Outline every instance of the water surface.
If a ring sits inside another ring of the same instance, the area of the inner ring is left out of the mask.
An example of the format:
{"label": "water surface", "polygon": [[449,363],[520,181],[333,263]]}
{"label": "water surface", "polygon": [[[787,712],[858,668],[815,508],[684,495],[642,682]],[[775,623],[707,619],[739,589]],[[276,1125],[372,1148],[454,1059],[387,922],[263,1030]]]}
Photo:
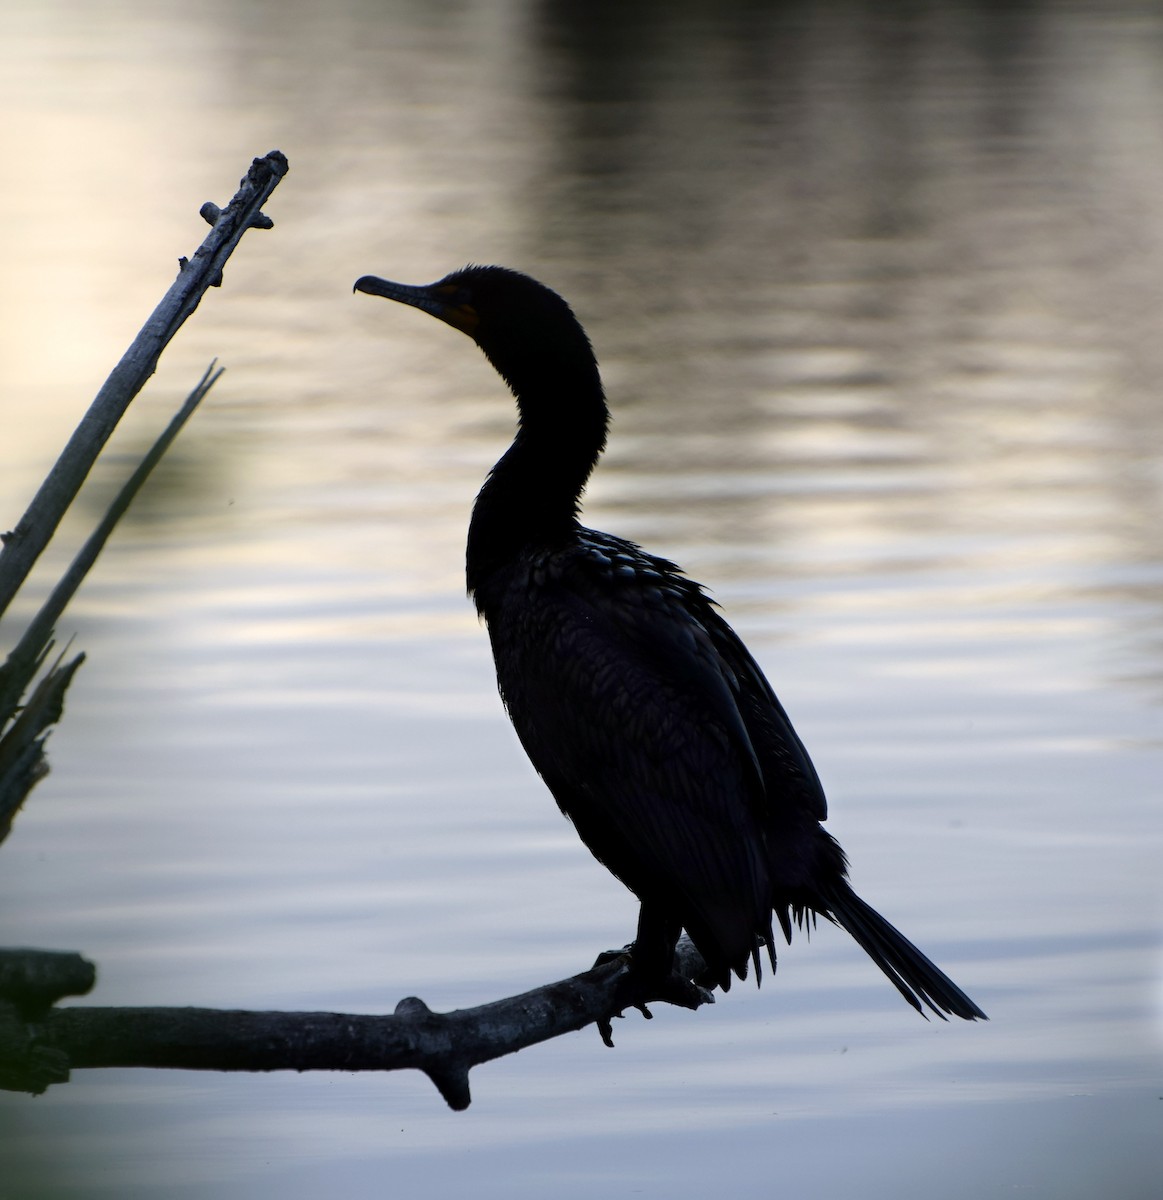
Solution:
{"label": "water surface", "polygon": [[[422,283],[472,259],[533,272],[567,294],[597,345],[616,418],[610,449],[587,497],[587,520],[674,558],[709,586],[770,674],[818,764],[858,890],[936,958],[992,1016],[986,1026],[920,1022],[843,934],[826,929],[790,947],[762,992],[740,986],[709,1011],[627,1018],[610,1053],[591,1029],[476,1071],[471,1111],[453,1116],[423,1078],[84,1072],[40,1100],[0,1099],[6,1196],[447,1196],[705,1195],[725,1185],[759,1195],[947,1197],[1154,1195],[1160,1170],[1163,603],[1160,360],[1163,355],[1163,24],[1148,6],[763,4],[572,6],[550,3],[1,4],[0,513],[9,528],[97,386],[202,235],[197,206],[226,199],[252,156],[280,147],[292,168],[270,204],[275,231],[250,235],[138,404],[82,506],[88,517],[214,355],[229,368],[62,624],[88,656],[51,747],[53,769],[0,851],[0,943],[82,950],[101,970],[91,1002],[385,1011],[409,993],[440,1009],[484,1002],[573,973],[633,933],[634,902],[583,850],[522,757],[495,695],[486,639],[462,593],[463,534],[475,488],[512,433],[512,404],[472,344],[420,315],[349,293],[366,271]],[[73,521],[50,559],[63,562],[82,527]]]}

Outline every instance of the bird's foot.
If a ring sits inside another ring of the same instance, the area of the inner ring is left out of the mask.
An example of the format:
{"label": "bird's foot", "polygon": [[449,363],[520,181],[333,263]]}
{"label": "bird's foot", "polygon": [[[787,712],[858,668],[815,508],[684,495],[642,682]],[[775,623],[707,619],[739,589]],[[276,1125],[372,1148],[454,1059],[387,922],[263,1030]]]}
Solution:
{"label": "bird's foot", "polygon": [[607,950],[598,955],[593,965],[593,969],[612,963],[623,961],[631,967],[633,960],[632,954],[633,950],[633,944],[627,944],[619,950]]}
{"label": "bird's foot", "polygon": [[663,983],[655,998],[679,1007],[695,1010],[703,1005],[716,1003],[713,991],[694,980],[689,979],[677,972],[672,972]]}
{"label": "bird's foot", "polygon": [[712,991],[674,969],[665,974],[643,968],[641,962],[635,960],[633,943],[617,951],[607,951],[599,954],[594,968],[618,962],[628,968],[625,978],[625,999],[608,1016],[598,1020],[597,1026],[605,1046],[613,1048],[612,1019],[621,1019],[626,1008],[637,1009],[647,1021],[654,1018],[647,1005],[655,1001],[668,1003],[692,1010],[715,1001]]}
{"label": "bird's foot", "polygon": [[[618,964],[627,968],[629,972],[633,972],[633,944],[628,944],[617,950],[607,950],[598,955],[593,965],[593,969],[612,964]],[[612,1036],[612,1019],[622,1019],[624,1009],[620,1008],[599,1019],[596,1024],[604,1045],[609,1048],[615,1047]],[[629,1005],[640,1010],[646,1019],[652,1019],[652,1015],[643,1003],[629,1001]]]}

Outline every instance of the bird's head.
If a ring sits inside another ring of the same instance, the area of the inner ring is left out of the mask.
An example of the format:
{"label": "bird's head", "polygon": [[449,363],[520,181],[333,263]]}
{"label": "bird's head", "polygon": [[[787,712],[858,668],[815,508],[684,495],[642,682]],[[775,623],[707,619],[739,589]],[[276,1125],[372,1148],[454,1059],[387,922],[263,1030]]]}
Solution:
{"label": "bird's head", "polygon": [[551,289],[528,276],[506,267],[469,265],[432,284],[418,286],[402,284],[369,275],[358,279],[354,291],[388,298],[423,310],[471,337],[521,400],[550,389],[558,391],[573,384],[600,392],[597,366],[588,338],[565,300]]}

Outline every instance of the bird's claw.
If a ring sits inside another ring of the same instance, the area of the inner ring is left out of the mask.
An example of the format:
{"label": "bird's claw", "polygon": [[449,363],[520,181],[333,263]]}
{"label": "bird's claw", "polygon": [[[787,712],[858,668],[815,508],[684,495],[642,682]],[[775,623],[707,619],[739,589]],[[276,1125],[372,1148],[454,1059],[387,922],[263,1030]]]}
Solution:
{"label": "bird's claw", "polygon": [[592,969],[613,963],[624,962],[628,965],[632,965],[632,959],[633,943],[624,946],[619,950],[608,950],[600,953],[595,960]]}
{"label": "bird's claw", "polygon": [[626,965],[629,969],[631,994],[626,1000],[624,1005],[596,1022],[599,1033],[605,1046],[613,1049],[612,1020],[623,1018],[626,1007],[636,1009],[647,1021],[654,1018],[647,1004],[656,1000],[691,1010],[716,1002],[712,991],[675,970],[661,979],[641,979],[635,975],[632,953],[633,946],[629,945],[618,951],[606,951],[598,956],[594,967],[617,963]]}
{"label": "bird's claw", "polygon": [[676,972],[672,972],[663,983],[656,995],[656,998],[679,1007],[695,1010],[705,1004],[712,1004],[716,1001],[713,992],[696,982],[683,976]]}

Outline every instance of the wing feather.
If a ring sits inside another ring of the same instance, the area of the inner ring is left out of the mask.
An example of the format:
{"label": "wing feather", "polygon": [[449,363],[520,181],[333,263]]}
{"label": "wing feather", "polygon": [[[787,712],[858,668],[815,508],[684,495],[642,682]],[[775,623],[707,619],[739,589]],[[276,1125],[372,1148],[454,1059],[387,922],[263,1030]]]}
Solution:
{"label": "wing feather", "polygon": [[502,697],[529,757],[592,852],[642,898],[673,905],[695,941],[714,939],[713,955],[736,967],[770,931],[770,884],[764,850],[765,777],[740,702],[741,689],[735,666],[722,653],[723,630],[706,626],[711,603],[670,565],[616,539],[605,538],[599,550],[587,543],[509,581],[509,594],[486,608]]}

